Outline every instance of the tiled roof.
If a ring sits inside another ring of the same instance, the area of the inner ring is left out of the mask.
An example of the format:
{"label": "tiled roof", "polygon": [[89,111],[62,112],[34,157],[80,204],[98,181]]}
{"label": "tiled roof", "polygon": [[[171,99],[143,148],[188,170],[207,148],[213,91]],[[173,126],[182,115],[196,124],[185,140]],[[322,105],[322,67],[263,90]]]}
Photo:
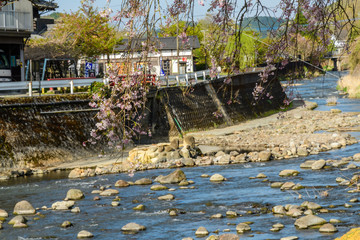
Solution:
{"label": "tiled roof", "polygon": [[[158,48],[164,50],[176,50],[177,48],[177,42],[176,37],[162,37],[158,38],[154,38],[152,39],[157,47]],[[187,49],[193,49],[200,48],[200,44],[197,36],[189,36],[188,38],[188,42],[184,44],[181,40],[180,38],[179,41],[179,48],[180,50]],[[147,40],[145,39],[139,39],[132,42],[132,46],[133,50],[137,48],[141,51],[141,43]],[[123,51],[129,47],[128,40],[129,39],[123,39],[123,44],[116,47],[116,50],[121,51]]]}
{"label": "tiled roof", "polygon": [[40,10],[54,10],[59,7],[58,6],[57,3],[56,3],[52,0],[47,1],[45,0],[30,0],[33,4],[34,5]]}

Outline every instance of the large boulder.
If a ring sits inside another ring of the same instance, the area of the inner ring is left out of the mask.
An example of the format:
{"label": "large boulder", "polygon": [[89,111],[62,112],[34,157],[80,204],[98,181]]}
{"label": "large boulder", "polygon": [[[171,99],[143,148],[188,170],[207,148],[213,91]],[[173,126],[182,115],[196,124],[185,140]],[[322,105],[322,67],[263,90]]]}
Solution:
{"label": "large boulder", "polygon": [[161,175],[157,177],[154,181],[156,181],[162,184],[176,183],[180,183],[182,180],[186,180],[186,176],[184,172],[182,170],[178,169],[168,175],[165,176]]}
{"label": "large boulder", "polygon": [[312,226],[322,225],[326,223],[326,220],[317,216],[313,215],[309,215],[302,217],[298,219],[295,221],[294,225],[300,229],[304,229],[308,228]]}
{"label": "large boulder", "polygon": [[136,233],[140,231],[146,230],[146,227],[142,225],[132,222],[130,223],[129,223],[125,225],[121,228],[122,231],[126,233]]}
{"label": "large boulder", "polygon": [[66,199],[69,200],[79,200],[85,197],[84,196],[84,195],[82,191],[78,189],[71,189],[67,192]]}
{"label": "large boulder", "polygon": [[24,200],[19,202],[15,205],[13,213],[16,214],[22,215],[35,214],[35,212],[36,212],[34,208],[28,201]]}

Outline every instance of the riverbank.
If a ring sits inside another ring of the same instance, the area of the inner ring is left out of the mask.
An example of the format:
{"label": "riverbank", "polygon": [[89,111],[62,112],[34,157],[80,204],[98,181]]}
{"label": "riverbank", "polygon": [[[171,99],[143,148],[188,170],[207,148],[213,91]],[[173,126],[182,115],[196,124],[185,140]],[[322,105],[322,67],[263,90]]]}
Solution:
{"label": "riverbank", "polygon": [[191,133],[187,134],[194,137],[194,141],[186,144],[174,138],[175,142],[139,146],[118,154],[97,156],[82,158],[73,161],[51,165],[46,167],[27,169],[16,169],[0,175],[0,179],[4,180],[16,177],[33,174],[40,175],[53,171],[77,169],[72,173],[73,178],[107,174],[112,173],[140,171],[141,170],[170,168],[188,166],[221,165],[252,162],[260,162],[293,158],[319,154],[321,152],[340,148],[357,143],[357,140],[346,132],[359,131],[360,119],[358,113],[343,113],[334,107],[331,111],[314,111],[316,103],[307,102],[303,105],[297,102],[292,110],[260,118],[251,120],[238,124],[229,127]]}
{"label": "riverbank", "polygon": [[[4,219],[2,234],[7,239],[13,239],[7,236],[38,237],[57,236],[61,239],[72,239],[83,230],[88,230],[93,234],[95,239],[119,239],[119,228],[127,226],[131,221],[146,227],[135,235],[121,235],[125,239],[195,239],[194,236],[201,239],[216,239],[216,235],[226,235],[235,239],[279,239],[297,235],[300,239],[332,239],[338,236],[336,230],[342,234],[353,226],[354,213],[358,211],[359,206],[355,199],[357,190],[351,175],[357,172],[359,156],[354,153],[358,145],[348,146],[358,141],[345,132],[357,130],[359,123],[358,113],[343,113],[335,110],[327,112],[312,111],[316,104],[307,103],[304,107],[298,107],[287,112],[245,122],[234,126],[189,134],[185,141],[139,146],[129,151],[129,156],[145,156],[148,163],[138,166],[136,170],[155,169],[159,170],[136,172],[134,179],[125,174],[100,175],[111,173],[126,172],[132,168],[126,157],[103,156],[54,166],[42,171],[52,171],[76,169],[70,175],[73,179],[62,179],[46,182],[27,183],[18,190],[17,186],[3,186],[2,208],[11,214],[15,202],[24,199],[35,205],[37,215],[26,216],[28,229],[21,230],[9,227]],[[75,201],[59,201],[63,198],[70,199],[66,192],[72,188],[80,189],[84,193],[85,199]],[[347,154],[335,154],[323,161],[316,156],[330,150],[338,150],[330,152],[350,152]],[[72,209],[59,211],[57,207],[68,202],[74,202]],[[65,229],[59,227],[63,221],[70,221],[74,226]],[[175,180],[160,175],[175,176],[175,172],[183,178]],[[321,230],[312,228],[313,220],[322,225]],[[185,175],[170,169],[159,169],[181,167]],[[312,155],[314,160],[298,158],[303,155]],[[96,176],[89,178],[80,178],[86,176]],[[36,191],[45,191],[35,195]],[[152,184],[156,180],[160,184]],[[179,153],[178,157],[170,158]],[[145,155],[138,153],[153,153]]]}

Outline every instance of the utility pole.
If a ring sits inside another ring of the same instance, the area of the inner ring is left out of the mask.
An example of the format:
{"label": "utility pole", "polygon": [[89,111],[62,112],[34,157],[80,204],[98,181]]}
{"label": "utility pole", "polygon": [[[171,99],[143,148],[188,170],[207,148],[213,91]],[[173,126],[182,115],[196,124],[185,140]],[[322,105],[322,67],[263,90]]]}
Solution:
{"label": "utility pole", "polygon": [[176,38],[177,42],[177,67],[178,75],[180,74],[180,70],[179,57],[179,13],[177,16],[177,40]]}

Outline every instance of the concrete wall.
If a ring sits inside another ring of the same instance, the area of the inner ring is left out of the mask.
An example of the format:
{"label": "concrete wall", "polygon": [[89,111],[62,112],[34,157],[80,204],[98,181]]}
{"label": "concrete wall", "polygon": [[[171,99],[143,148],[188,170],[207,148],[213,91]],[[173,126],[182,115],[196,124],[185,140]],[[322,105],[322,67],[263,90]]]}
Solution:
{"label": "concrete wall", "polygon": [[[94,117],[97,112],[91,111],[72,111],[76,110],[89,110],[89,97],[85,95],[62,95],[45,97],[0,99],[0,173],[2,169],[18,167],[45,166],[71,160],[89,155],[97,155],[104,149],[102,145],[93,145],[85,147],[81,144],[90,138],[90,131],[94,128],[96,121]],[[152,131],[152,137],[141,137],[141,143],[149,143],[159,141],[168,141],[170,136],[178,136],[192,130],[202,130],[224,125],[230,125],[248,119],[253,118],[267,111],[279,108],[286,97],[279,82],[275,79],[271,80],[264,86],[265,90],[264,94],[271,93],[272,99],[266,97],[254,102],[253,90],[259,79],[258,73],[250,73],[232,77],[233,81],[229,84],[224,83],[224,79],[219,79],[209,82],[204,82],[191,87],[172,87],[164,89],[151,91],[148,96],[147,109],[147,117],[144,121],[144,125]]]}

